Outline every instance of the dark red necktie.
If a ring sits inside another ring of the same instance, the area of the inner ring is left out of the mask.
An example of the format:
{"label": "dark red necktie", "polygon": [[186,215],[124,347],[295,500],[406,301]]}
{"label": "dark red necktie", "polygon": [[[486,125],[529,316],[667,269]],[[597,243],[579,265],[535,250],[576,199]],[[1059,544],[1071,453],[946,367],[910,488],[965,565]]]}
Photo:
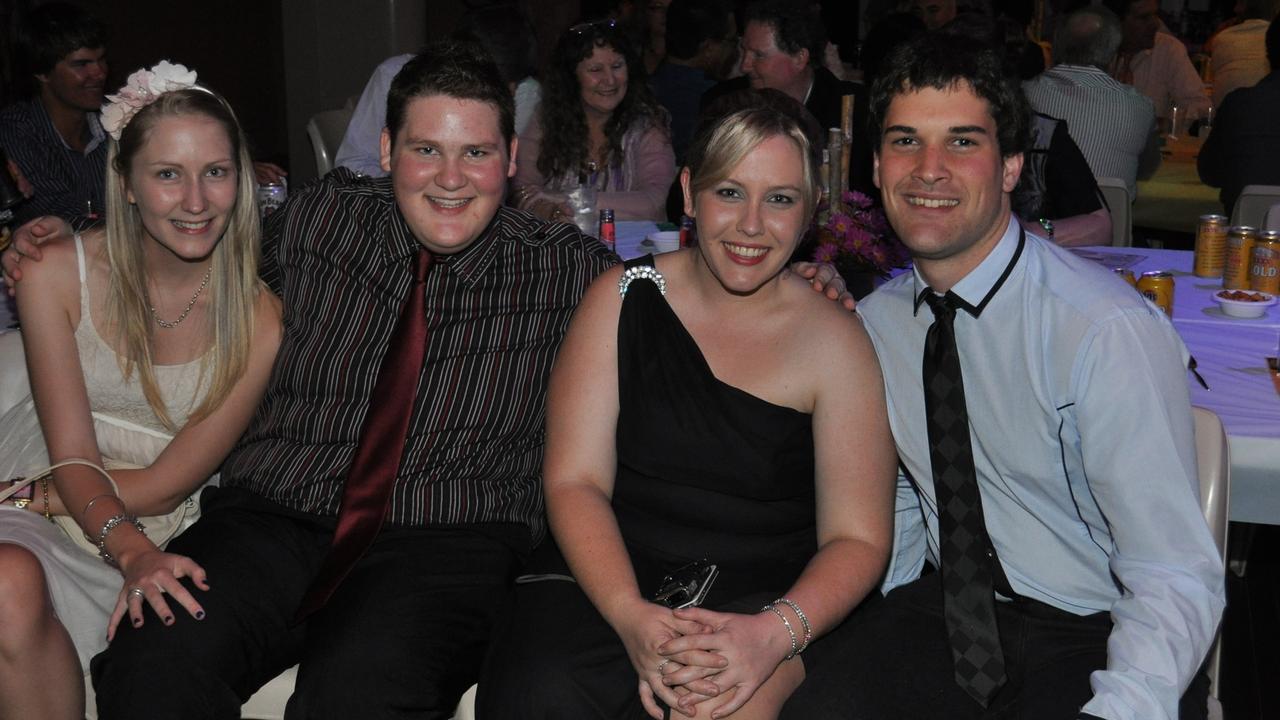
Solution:
{"label": "dark red necktie", "polygon": [[424,282],[433,258],[429,251],[420,248],[414,267],[415,278],[379,371],[356,451],[346,480],[331,548],[298,608],[294,621],[301,621],[323,606],[357,561],[369,547],[381,527],[401,461],[424,358],[426,336]]}

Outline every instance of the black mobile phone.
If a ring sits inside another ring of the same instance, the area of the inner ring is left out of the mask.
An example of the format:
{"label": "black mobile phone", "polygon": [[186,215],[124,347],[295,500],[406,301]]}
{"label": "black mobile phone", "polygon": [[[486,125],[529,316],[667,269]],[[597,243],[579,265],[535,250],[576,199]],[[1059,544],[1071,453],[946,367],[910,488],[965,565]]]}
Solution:
{"label": "black mobile phone", "polygon": [[653,596],[653,601],[674,609],[699,606],[705,599],[718,574],[717,566],[704,558],[682,566],[665,576],[657,591]]}

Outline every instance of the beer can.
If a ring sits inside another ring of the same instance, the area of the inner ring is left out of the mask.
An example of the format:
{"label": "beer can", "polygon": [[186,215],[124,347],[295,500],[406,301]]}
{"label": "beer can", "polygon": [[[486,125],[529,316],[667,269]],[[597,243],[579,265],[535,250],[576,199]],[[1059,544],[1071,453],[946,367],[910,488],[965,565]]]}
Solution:
{"label": "beer can", "polygon": [[1173,314],[1174,279],[1171,273],[1167,271],[1150,271],[1143,273],[1136,286],[1139,292],[1158,306],[1171,318]]}
{"label": "beer can", "polygon": [[1260,234],[1251,254],[1250,275],[1250,290],[1268,293],[1274,295],[1280,294],[1280,232],[1269,231]]}
{"label": "beer can", "polygon": [[1234,226],[1228,231],[1225,261],[1223,276],[1223,288],[1247,290],[1250,284],[1249,273],[1252,249],[1257,235],[1256,229],[1248,226]]}
{"label": "beer can", "polygon": [[1226,243],[1228,228],[1228,218],[1222,215],[1209,214],[1200,216],[1196,237],[1194,259],[1194,274],[1198,277],[1220,277],[1223,273],[1226,257]]}
{"label": "beer can", "polygon": [[282,206],[287,198],[287,182],[282,178],[280,183],[273,183],[260,184],[257,189],[257,198],[260,214],[264,219]]}
{"label": "beer can", "polygon": [[1132,287],[1136,287],[1136,279],[1133,271],[1125,267],[1112,267],[1112,272],[1119,276]]}

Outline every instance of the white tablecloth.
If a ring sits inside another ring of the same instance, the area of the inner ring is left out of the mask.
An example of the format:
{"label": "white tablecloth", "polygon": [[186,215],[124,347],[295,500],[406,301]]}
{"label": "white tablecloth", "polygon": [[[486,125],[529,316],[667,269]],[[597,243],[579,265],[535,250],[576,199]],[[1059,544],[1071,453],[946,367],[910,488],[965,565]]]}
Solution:
{"label": "white tablecloth", "polygon": [[622,259],[627,260],[644,255],[656,251],[648,245],[641,245],[647,235],[658,230],[658,224],[648,221],[620,221],[615,224],[616,252]]}
{"label": "white tablecloth", "polygon": [[1193,253],[1184,251],[1125,248],[1091,248],[1087,250],[1112,255],[1140,256],[1132,267],[1136,274],[1150,270],[1165,269],[1175,273],[1174,325],[1198,363],[1198,369],[1211,389],[1206,391],[1188,374],[1193,404],[1213,410],[1222,420],[1229,438],[1231,462],[1230,520],[1280,525],[1280,397],[1269,378],[1264,358],[1276,355],[1280,336],[1280,306],[1271,306],[1263,317],[1256,319],[1236,319],[1223,314],[1212,295],[1221,289],[1221,281],[1192,276]]}

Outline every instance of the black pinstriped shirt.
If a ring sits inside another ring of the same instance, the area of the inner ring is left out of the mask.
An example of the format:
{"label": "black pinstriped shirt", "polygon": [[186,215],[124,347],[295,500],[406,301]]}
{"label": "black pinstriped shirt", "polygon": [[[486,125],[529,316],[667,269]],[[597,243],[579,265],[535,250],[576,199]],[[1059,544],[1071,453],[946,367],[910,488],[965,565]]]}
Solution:
{"label": "black pinstriped shirt", "polygon": [[93,138],[83,152],[71,149],[57,132],[38,98],[12,104],[0,112],[0,146],[17,165],[34,189],[33,196],[14,208],[15,223],[21,223],[44,214],[62,217],[79,229],[89,223],[86,217],[89,201],[97,215],[104,212],[105,173],[108,142],[95,113],[86,113]]}
{"label": "black pinstriped shirt", "polygon": [[[386,522],[402,525],[516,523],[529,529],[529,542],[540,538],[545,528],[540,483],[547,382],[553,360],[577,303],[591,280],[617,260],[605,247],[568,225],[543,223],[522,212],[503,207],[478,240],[456,256],[438,256],[426,280],[427,349],[402,461]],[[297,194],[266,226],[262,275],[284,302],[284,335],[270,383],[256,417],[223,468],[222,484],[249,489],[289,508],[318,515],[335,515],[379,368],[411,283],[412,259],[419,247],[395,204],[389,180],[360,178],[341,168]]]}

